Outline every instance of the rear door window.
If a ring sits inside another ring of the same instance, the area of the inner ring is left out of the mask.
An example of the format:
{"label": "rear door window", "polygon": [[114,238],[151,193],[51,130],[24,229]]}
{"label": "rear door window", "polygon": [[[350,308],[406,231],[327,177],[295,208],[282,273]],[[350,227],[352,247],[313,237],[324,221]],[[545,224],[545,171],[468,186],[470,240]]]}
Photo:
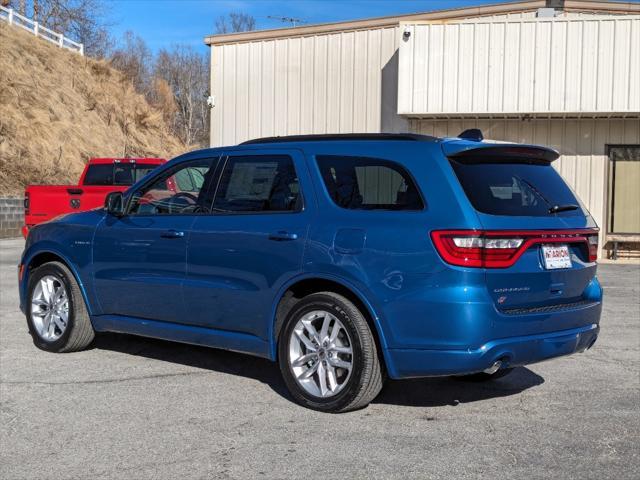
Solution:
{"label": "rear door window", "polygon": [[461,161],[450,159],[451,164],[468,198],[475,209],[483,213],[506,216],[547,216],[551,215],[574,216],[584,216],[585,212],[577,198],[555,169],[549,163],[531,162],[533,163],[497,161],[493,163],[489,160],[478,161],[470,160]]}
{"label": "rear door window", "polygon": [[403,167],[394,162],[377,158],[327,155],[318,155],[316,159],[326,188],[334,203],[342,208],[358,210],[420,210],[424,209],[424,203],[415,183]]}
{"label": "rear door window", "polygon": [[292,158],[287,155],[253,155],[245,156],[229,157],[221,176],[214,203],[214,211],[225,213],[274,212],[300,211],[302,207],[302,199],[300,193],[299,182]]}

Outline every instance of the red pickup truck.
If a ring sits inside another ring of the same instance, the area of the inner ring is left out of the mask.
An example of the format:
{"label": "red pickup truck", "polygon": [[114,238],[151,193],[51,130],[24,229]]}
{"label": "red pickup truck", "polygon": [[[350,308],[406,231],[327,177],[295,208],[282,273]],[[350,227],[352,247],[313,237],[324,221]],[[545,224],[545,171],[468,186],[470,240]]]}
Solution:
{"label": "red pickup truck", "polygon": [[88,210],[103,206],[106,195],[114,191],[123,191],[161,164],[167,161],[159,158],[93,158],[87,164],[80,178],[78,185],[69,186],[53,185],[30,185],[26,187],[24,197],[24,204],[25,224],[22,229],[22,234],[26,239],[29,229],[35,225],[49,220],[62,214]]}

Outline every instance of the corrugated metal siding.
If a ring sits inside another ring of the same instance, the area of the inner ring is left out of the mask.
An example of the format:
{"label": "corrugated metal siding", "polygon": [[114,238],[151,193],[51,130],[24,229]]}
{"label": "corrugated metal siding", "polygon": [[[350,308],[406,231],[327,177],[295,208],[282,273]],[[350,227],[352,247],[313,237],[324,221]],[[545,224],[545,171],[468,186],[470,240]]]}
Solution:
{"label": "corrugated metal siding", "polygon": [[[517,12],[502,14],[490,15],[478,17],[478,16],[453,21],[450,23],[466,23],[489,22],[533,19],[537,18],[537,10],[531,10],[533,11]],[[605,19],[610,19],[613,17],[627,16],[628,14],[601,13],[585,11],[581,12],[575,11],[557,11],[555,19],[596,19],[600,18]]]}
{"label": "corrugated metal siding", "polygon": [[395,131],[406,130],[406,120],[397,116],[397,54],[398,28],[380,29],[217,46],[212,46],[211,82],[215,105],[212,111],[211,146],[230,145],[255,137],[307,133],[337,133]]}
{"label": "corrugated metal siding", "polygon": [[560,18],[488,22],[484,19],[469,23],[404,25],[402,29],[411,32],[409,40],[400,42],[398,113],[408,115],[440,115],[444,116],[532,114],[557,115],[607,115],[612,113],[637,114],[640,110],[640,16],[586,17],[570,19]]}
{"label": "corrugated metal siding", "polygon": [[511,142],[530,143],[552,146],[560,152],[561,156],[553,165],[574,190],[592,214],[601,229],[602,234],[600,244],[604,246],[604,236],[606,229],[607,202],[606,204],[608,158],[605,151],[607,145],[640,144],[640,119],[581,119],[567,120],[555,119],[523,121],[519,120],[438,120],[416,119],[409,122],[411,132],[439,136],[456,136],[467,128],[480,128],[486,138]]}

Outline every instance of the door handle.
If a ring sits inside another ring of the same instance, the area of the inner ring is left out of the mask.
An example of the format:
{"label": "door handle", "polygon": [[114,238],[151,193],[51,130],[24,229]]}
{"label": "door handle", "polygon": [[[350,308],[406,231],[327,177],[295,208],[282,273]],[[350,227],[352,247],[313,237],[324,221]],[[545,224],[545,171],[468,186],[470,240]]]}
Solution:
{"label": "door handle", "polygon": [[299,236],[295,233],[291,233],[284,231],[277,231],[279,232],[270,233],[268,238],[271,240],[278,241],[287,241],[296,240]]}
{"label": "door handle", "polygon": [[184,232],[182,231],[177,231],[172,229],[161,233],[161,237],[164,238],[180,238],[184,237]]}

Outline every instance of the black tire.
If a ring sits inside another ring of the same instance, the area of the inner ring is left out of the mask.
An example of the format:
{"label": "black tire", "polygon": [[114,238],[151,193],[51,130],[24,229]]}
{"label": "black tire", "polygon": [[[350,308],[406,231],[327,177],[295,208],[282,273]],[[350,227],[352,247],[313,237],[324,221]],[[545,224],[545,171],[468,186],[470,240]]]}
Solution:
{"label": "black tire", "polygon": [[504,368],[498,370],[492,374],[482,372],[466,375],[462,375],[454,378],[465,381],[476,382],[484,382],[496,380],[506,376],[513,372],[513,368]]}
{"label": "black tire", "polygon": [[[278,356],[280,369],[285,382],[294,399],[303,406],[324,412],[341,413],[366,407],[379,393],[383,385],[383,373],[378,354],[375,340],[368,323],[360,310],[347,298],[332,292],[322,292],[308,295],[296,303],[289,312],[280,331],[278,346]],[[296,324],[302,316],[315,310],[328,311],[341,321],[348,333],[352,344],[352,371],[344,386],[336,395],[326,398],[312,395],[299,385],[290,366],[288,345]]]}
{"label": "black tire", "polygon": [[[95,335],[84,300],[78,284],[72,273],[62,262],[49,262],[37,268],[31,273],[28,284],[26,306],[26,316],[28,327],[34,343],[40,349],[58,353],[79,351],[89,346],[94,339]],[[31,311],[31,303],[35,287],[42,278],[48,275],[53,276],[63,284],[66,289],[69,303],[68,319],[66,328],[60,337],[52,341],[46,340],[40,336],[35,326]]]}

